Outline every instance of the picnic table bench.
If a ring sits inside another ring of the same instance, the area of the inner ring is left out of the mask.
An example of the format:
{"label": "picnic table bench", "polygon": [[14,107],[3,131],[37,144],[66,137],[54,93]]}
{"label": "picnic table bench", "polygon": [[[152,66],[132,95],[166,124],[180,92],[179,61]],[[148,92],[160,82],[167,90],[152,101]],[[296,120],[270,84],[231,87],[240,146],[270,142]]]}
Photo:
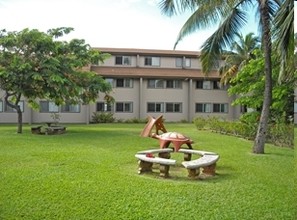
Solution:
{"label": "picnic table bench", "polygon": [[[152,172],[152,167],[154,163],[159,164],[160,176],[165,178],[169,177],[169,170],[171,165],[175,165],[176,164],[176,160],[168,159],[170,158],[170,154],[173,150],[169,148],[165,148],[167,149],[159,149],[147,150],[138,152],[135,156],[139,161],[138,162],[139,166],[138,173],[140,174],[146,172]],[[153,156],[156,153],[158,153],[158,157]]]}
{"label": "picnic table bench", "polygon": [[49,126],[51,127],[46,127],[45,130],[46,130],[46,134],[50,135],[57,134],[62,134],[66,132],[66,127],[64,126]]}
{"label": "picnic table bench", "polygon": [[[209,175],[215,175],[216,162],[219,160],[219,155],[215,153],[211,152],[195,150],[185,149],[181,149],[177,152],[183,153],[185,154],[184,159],[186,160],[182,162],[182,164],[188,171],[188,176],[192,178],[197,177],[200,173],[200,168],[204,169],[203,170],[202,173]],[[201,156],[200,158],[193,160],[191,160],[191,155],[193,154],[197,154]]]}
{"label": "picnic table bench", "polygon": [[58,134],[62,134],[66,132],[66,127],[64,126],[50,126],[46,127],[39,125],[41,126],[31,127],[31,130],[32,134],[41,134],[45,135],[43,134],[51,135]]}

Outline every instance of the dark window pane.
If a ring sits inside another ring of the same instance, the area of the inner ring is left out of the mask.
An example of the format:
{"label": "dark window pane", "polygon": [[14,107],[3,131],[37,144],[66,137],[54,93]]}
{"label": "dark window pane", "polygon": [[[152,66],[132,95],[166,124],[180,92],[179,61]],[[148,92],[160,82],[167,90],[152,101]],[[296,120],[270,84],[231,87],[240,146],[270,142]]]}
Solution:
{"label": "dark window pane", "polygon": [[115,64],[120,65],[122,65],[122,56],[116,56],[116,60]]}
{"label": "dark window pane", "polygon": [[117,79],[116,82],[116,87],[124,87],[124,79]]}

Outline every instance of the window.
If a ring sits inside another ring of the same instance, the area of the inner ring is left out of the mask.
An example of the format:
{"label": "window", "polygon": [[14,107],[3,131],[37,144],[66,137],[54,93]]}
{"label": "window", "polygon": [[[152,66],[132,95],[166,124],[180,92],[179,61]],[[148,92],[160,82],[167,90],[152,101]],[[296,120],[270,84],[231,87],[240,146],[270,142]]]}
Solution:
{"label": "window", "polygon": [[183,57],[179,57],[177,58],[176,59],[176,67],[191,67],[191,59],[189,58]]}
{"label": "window", "polygon": [[59,111],[59,107],[57,105],[56,106],[54,102],[46,101],[40,101],[40,112],[57,112]]}
{"label": "window", "polygon": [[176,88],[180,89],[182,88],[182,84],[181,80],[166,80],[166,88]]}
{"label": "window", "polygon": [[166,112],[182,112],[182,103],[166,103]]}
{"label": "window", "polygon": [[150,112],[164,112],[164,103],[148,103],[147,106],[147,111]]}
{"label": "window", "polygon": [[211,111],[211,104],[209,103],[196,103],[196,107],[195,112],[208,113],[212,112]]}
{"label": "window", "polygon": [[160,57],[145,57],[145,61],[144,65],[147,66],[160,66]]}
{"label": "window", "polygon": [[65,104],[67,105],[62,105],[61,108],[61,112],[74,113],[79,113],[80,111],[80,105],[78,104]]}
{"label": "window", "polygon": [[240,113],[244,113],[248,112],[248,109],[246,105],[240,105]]}
{"label": "window", "polygon": [[211,89],[211,82],[209,81],[199,80],[197,81],[196,82],[196,88],[199,89]]}
{"label": "window", "polygon": [[116,112],[133,112],[133,106],[132,102],[117,102],[116,105]]}
{"label": "window", "polygon": [[176,58],[176,67],[182,67],[183,59],[184,58]]}
{"label": "window", "polygon": [[111,112],[112,110],[112,105],[108,103],[102,102],[97,102],[96,105],[96,111],[99,112]]}
{"label": "window", "polygon": [[223,103],[225,104],[220,103],[216,103],[214,104],[213,105],[213,112],[218,113],[227,113],[228,111],[228,104]]}
{"label": "window", "polygon": [[[13,108],[7,105],[7,104],[6,102],[5,108],[5,112],[15,112],[17,111]],[[18,104],[20,107],[21,108],[21,112],[24,112],[24,101],[20,101]]]}
{"label": "window", "polygon": [[215,89],[224,90],[225,88],[225,86],[224,85],[219,82],[221,81],[213,81],[213,89]]}
{"label": "window", "polygon": [[164,80],[162,79],[149,79],[148,82],[148,88],[164,88]]}
{"label": "window", "polygon": [[116,56],[115,59],[115,64],[118,65],[131,65],[131,57],[129,56]]}
{"label": "window", "polygon": [[4,101],[0,100],[0,112],[3,112],[3,102]]}
{"label": "window", "polygon": [[191,67],[191,59],[189,58],[184,58],[184,67]]}
{"label": "window", "polygon": [[133,86],[133,80],[131,79],[116,79],[116,87],[123,88],[132,88]]}

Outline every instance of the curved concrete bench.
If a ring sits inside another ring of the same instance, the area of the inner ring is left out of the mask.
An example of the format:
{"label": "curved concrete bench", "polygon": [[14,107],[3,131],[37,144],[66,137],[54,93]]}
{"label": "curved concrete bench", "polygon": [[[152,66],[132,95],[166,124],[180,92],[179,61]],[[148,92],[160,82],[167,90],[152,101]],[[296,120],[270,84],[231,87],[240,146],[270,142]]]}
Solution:
{"label": "curved concrete bench", "polygon": [[208,155],[217,155],[216,153],[212,152],[198,150],[190,149],[181,149],[177,152],[182,153],[184,153],[184,161],[190,161],[192,156],[192,154],[196,154],[201,156]]}
{"label": "curved concrete bench", "polygon": [[[203,173],[209,175],[215,175],[216,162],[219,160],[219,155],[213,152],[202,151],[196,150],[181,149],[177,152],[183,153],[185,154],[184,158],[185,160],[182,164],[188,171],[188,176],[193,178],[199,175],[200,173],[200,168],[203,168]],[[197,154],[201,156],[200,158],[193,160],[191,160],[191,155],[193,154]]]}
{"label": "curved concrete bench", "polygon": [[158,153],[158,157],[163,158],[170,159],[171,156],[170,153],[173,152],[173,149],[169,148],[166,148],[162,149],[151,149],[137,152],[137,154],[154,154]]}
{"label": "curved concrete bench", "polygon": [[140,161],[138,162],[139,166],[138,173],[140,174],[146,172],[152,172],[152,167],[153,163],[159,164],[160,176],[163,177],[169,177],[169,169],[171,165],[175,165],[176,164],[176,160],[169,159],[170,157],[170,155],[169,154],[169,158],[155,157],[154,158],[153,153],[166,153],[171,152],[167,149],[166,151],[152,150],[142,151],[136,154],[135,157]]}

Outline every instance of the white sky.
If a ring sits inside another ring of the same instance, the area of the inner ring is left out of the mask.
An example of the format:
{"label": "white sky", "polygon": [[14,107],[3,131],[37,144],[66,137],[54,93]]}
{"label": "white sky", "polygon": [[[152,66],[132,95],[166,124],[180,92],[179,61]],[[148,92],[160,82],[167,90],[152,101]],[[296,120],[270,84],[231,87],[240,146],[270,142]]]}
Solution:
{"label": "white sky", "polygon": [[[19,31],[25,28],[35,28],[41,31],[45,31],[51,28],[64,27],[73,27],[74,31],[68,35],[69,39],[74,38],[85,39],[87,43],[94,47],[109,47],[132,48],[155,49],[173,49],[174,44],[179,31],[190,14],[170,17],[161,14],[158,4],[159,0],[0,0],[0,29],[5,29],[8,31]],[[186,37],[177,45],[177,50],[199,50],[204,41],[210,36],[214,29],[210,29],[197,32]],[[249,27],[250,32],[257,33],[257,29]]]}

